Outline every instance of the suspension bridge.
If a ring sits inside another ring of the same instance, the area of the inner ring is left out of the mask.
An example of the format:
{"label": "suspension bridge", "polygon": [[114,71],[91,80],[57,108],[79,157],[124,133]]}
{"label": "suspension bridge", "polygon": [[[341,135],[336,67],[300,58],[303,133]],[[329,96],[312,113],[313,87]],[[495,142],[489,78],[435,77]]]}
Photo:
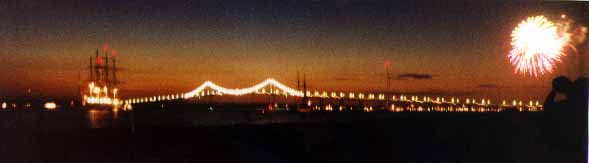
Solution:
{"label": "suspension bridge", "polygon": [[[199,99],[203,97],[224,96],[263,95],[268,96],[282,96],[286,98],[308,98],[309,100],[307,105],[315,110],[322,111],[342,110],[353,109],[352,105],[360,106],[361,110],[368,111],[373,111],[373,109],[378,109],[396,112],[410,111],[421,112],[499,112],[509,109],[517,111],[542,111],[542,105],[537,101],[530,101],[525,103],[521,100],[504,100],[500,103],[492,103],[490,99],[480,99],[468,98],[462,99],[454,97],[441,97],[415,96],[399,94],[360,92],[350,92],[320,91],[298,90],[290,87],[272,78],[269,78],[251,87],[241,88],[227,88],[219,85],[211,81],[205,81],[204,83],[192,90],[184,93],[179,93],[132,98],[124,100],[124,103],[131,105],[146,103],[164,102],[167,101]],[[313,105],[311,101],[321,101]]]}

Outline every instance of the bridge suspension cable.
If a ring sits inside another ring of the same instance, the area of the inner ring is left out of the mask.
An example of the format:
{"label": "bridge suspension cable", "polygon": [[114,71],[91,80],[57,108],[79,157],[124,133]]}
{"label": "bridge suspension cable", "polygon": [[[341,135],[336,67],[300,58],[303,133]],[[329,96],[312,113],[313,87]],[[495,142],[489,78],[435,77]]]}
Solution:
{"label": "bridge suspension cable", "polygon": [[185,99],[194,97],[198,95],[199,93],[207,88],[210,88],[214,90],[224,94],[237,95],[243,95],[252,93],[258,91],[263,88],[269,85],[270,85],[274,86],[290,95],[295,96],[304,96],[303,92],[300,91],[289,87],[279,82],[272,78],[268,78],[262,82],[251,87],[231,89],[220,86],[210,81],[207,81],[195,89],[185,94],[184,97]]}

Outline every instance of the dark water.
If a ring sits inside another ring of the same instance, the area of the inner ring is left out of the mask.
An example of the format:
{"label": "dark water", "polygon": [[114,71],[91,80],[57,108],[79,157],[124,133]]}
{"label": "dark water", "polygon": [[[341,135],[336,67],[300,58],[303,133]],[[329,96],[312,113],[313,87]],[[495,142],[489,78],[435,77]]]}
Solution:
{"label": "dark water", "polygon": [[20,111],[4,111],[0,112],[0,127],[4,129],[10,129],[29,130],[33,131],[38,130],[49,130],[47,131],[55,130],[70,129],[93,128],[115,128],[128,127],[129,121],[128,117],[130,112],[116,112],[108,110],[95,110],[73,111],[30,111],[28,110]]}
{"label": "dark water", "polygon": [[[127,114],[116,111],[102,110],[90,110],[85,113],[85,114],[87,121],[88,127],[93,128],[115,127],[117,127],[116,124],[120,124],[121,119],[120,116],[125,116]],[[125,115],[121,115],[121,114],[125,114]]]}
{"label": "dark water", "polygon": [[[369,113],[357,112],[297,114],[281,112],[262,115],[255,111],[225,111],[211,112],[200,110],[175,110],[147,109],[134,112],[117,112],[100,110],[92,111],[58,111],[0,112],[1,134],[0,162],[213,162],[412,162],[579,162],[582,154],[575,153],[576,149],[571,150],[556,146],[544,136],[538,113],[389,113],[373,112]],[[130,129],[133,123],[136,129]],[[578,151],[582,151],[580,144]]]}

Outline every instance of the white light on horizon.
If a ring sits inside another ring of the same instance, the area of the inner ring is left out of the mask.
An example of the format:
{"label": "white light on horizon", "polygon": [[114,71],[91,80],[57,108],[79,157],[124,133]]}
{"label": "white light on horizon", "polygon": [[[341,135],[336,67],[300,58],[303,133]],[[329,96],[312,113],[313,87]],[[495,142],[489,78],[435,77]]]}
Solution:
{"label": "white light on horizon", "polygon": [[52,110],[56,108],[57,106],[55,102],[48,102],[44,104],[44,107],[49,110]]}

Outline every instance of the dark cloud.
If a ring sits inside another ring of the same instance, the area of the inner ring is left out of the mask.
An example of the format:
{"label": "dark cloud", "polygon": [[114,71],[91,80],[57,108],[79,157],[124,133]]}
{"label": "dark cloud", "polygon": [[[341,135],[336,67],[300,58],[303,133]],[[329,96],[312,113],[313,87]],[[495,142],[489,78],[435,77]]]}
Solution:
{"label": "dark cloud", "polygon": [[411,79],[422,80],[426,80],[431,79],[435,76],[434,75],[428,74],[410,73],[405,73],[398,75],[396,79],[399,80]]}

